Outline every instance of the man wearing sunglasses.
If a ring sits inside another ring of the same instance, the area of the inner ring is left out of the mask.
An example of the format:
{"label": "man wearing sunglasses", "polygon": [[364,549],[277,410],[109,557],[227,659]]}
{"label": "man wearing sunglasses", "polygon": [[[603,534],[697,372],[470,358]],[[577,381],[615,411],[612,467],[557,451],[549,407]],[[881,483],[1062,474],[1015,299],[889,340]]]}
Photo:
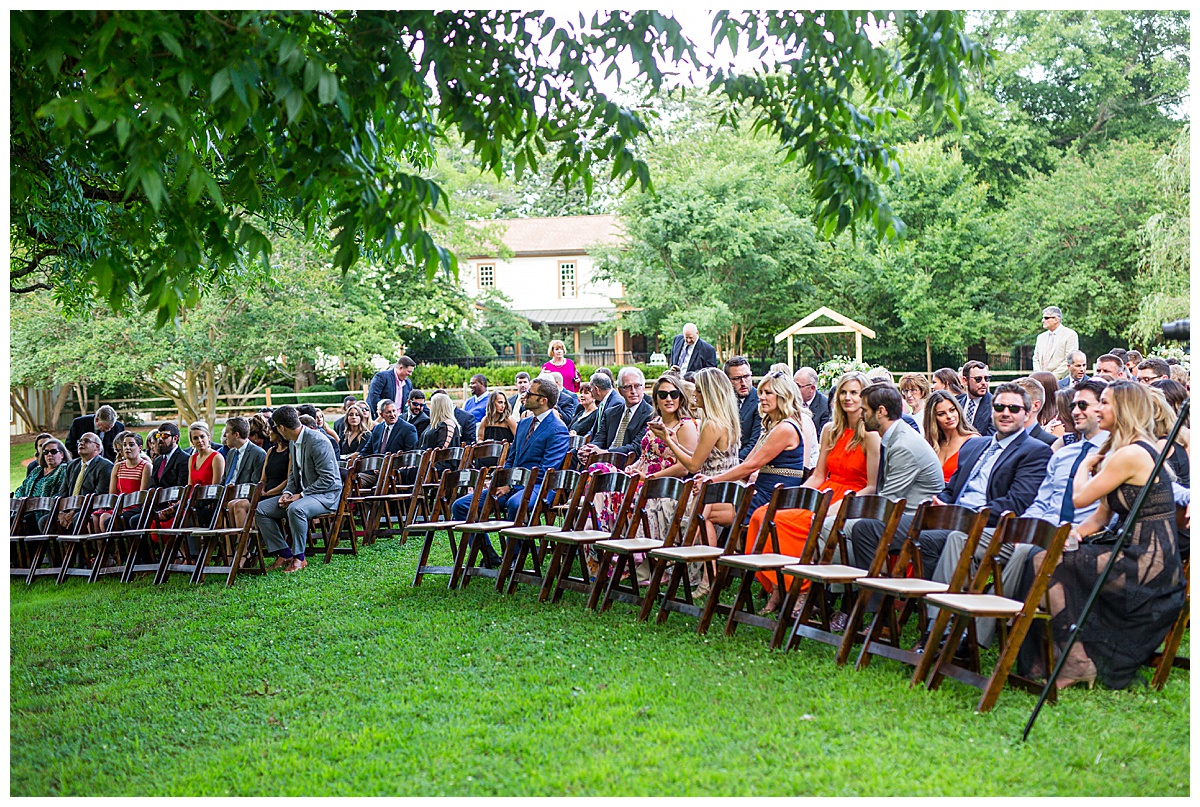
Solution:
{"label": "man wearing sunglasses", "polygon": [[959,404],[963,407],[966,420],[982,435],[987,436],[995,431],[992,418],[992,394],[989,390],[990,374],[988,366],[982,362],[971,360],[964,365],[962,372],[967,392],[957,397]]}
{"label": "man wearing sunglasses", "polygon": [[1068,374],[1069,362],[1067,356],[1072,352],[1078,350],[1078,333],[1062,324],[1062,312],[1058,306],[1049,306],[1042,311],[1042,325],[1043,331],[1037,338],[1033,358],[1034,371],[1044,371],[1053,373],[1060,380]]}

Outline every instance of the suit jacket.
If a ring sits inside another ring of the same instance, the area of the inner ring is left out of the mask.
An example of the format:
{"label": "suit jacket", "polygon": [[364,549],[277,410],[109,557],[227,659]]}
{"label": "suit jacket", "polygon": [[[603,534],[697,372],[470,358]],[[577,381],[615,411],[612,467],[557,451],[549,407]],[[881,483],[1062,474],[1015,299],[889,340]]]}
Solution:
{"label": "suit jacket", "polygon": [[[96,433],[100,436],[103,446],[103,457],[111,462],[115,463],[117,459],[114,446],[117,436],[126,429],[122,421],[117,420],[111,429],[102,434],[96,431],[94,414],[73,418],[65,444],[72,457],[76,456],[78,440],[84,433],[91,432]],[[103,492],[108,493],[106,488]]]}
{"label": "suit jacket", "polygon": [[[1021,514],[1031,505],[1044,478],[1051,453],[1050,447],[1021,430],[1010,445],[1003,450],[993,467],[986,490],[987,506],[990,510],[988,524],[994,526],[1005,509]],[[965,442],[959,452],[958,467],[938,498],[948,503],[955,504],[974,468],[993,437],[974,437]]]}
{"label": "suit jacket", "polygon": [[883,482],[877,493],[895,502],[904,497],[906,503],[905,510],[906,514],[913,514],[920,503],[930,500],[944,489],[945,485],[940,463],[936,453],[922,436],[903,422],[895,422],[882,437],[881,471]]}
{"label": "suit jacket", "polygon": [[1067,354],[1078,349],[1078,336],[1075,331],[1060,324],[1053,334],[1053,345],[1051,346],[1051,331],[1043,330],[1037,337],[1033,358],[1033,365],[1034,371],[1045,371],[1050,372],[1060,379],[1068,374]]}
{"label": "suit jacket", "polygon": [[[155,459],[152,469],[149,487],[168,487],[185,486],[189,484],[188,461],[190,454],[182,448],[178,448],[168,457],[159,456]],[[166,462],[165,470],[162,468]],[[160,468],[162,470],[160,479]]]}
{"label": "suit jacket", "polygon": [[405,380],[398,399],[397,394],[397,387],[394,367],[391,366],[375,374],[370,384],[367,399],[367,403],[373,416],[378,416],[377,405],[381,399],[393,400],[402,412],[406,409],[408,398],[413,388],[411,378]]}
{"label": "suit jacket", "polygon": [[418,415],[414,417],[410,410],[406,410],[402,419],[411,424],[416,429],[418,441],[422,437],[430,422],[429,411],[427,406],[422,408],[422,412]]}
{"label": "suit jacket", "polygon": [[817,434],[820,435],[823,429],[825,424],[829,422],[831,416],[828,398],[819,391],[816,391],[812,400],[808,405],[809,409],[812,414]]}
{"label": "suit jacket", "polygon": [[373,428],[368,442],[362,453],[366,455],[379,454],[387,454],[413,450],[418,447],[418,438],[415,426],[399,417],[393,426],[386,445],[382,444],[384,432],[388,428],[385,423],[378,424]]}
{"label": "suit jacket", "polygon": [[1033,427],[1028,430],[1030,436],[1044,443],[1048,446],[1052,446],[1057,438],[1051,433],[1046,431],[1039,423],[1035,423]]}
{"label": "suit jacket", "polygon": [[759,439],[762,430],[761,418],[758,412],[758,393],[752,386],[746,399],[739,400],[740,429],[740,438],[739,459],[743,462]]}
{"label": "suit jacket", "polygon": [[[992,394],[989,390],[979,401],[972,424],[981,436],[988,436],[995,433],[995,428],[992,419]],[[965,414],[969,395],[965,393],[956,397]]]}
{"label": "suit jacket", "polygon": [[[108,493],[113,463],[100,456],[92,459],[83,473],[84,477],[79,495]],[[74,488],[83,464],[82,459],[77,457],[68,464],[61,486],[56,495],[63,496],[73,495]]]}
{"label": "suit jacket", "polygon": [[[1062,390],[1069,389],[1076,383],[1079,383],[1076,380],[1072,379],[1069,373],[1058,382],[1058,389]],[[1078,381],[1088,380],[1091,377],[1085,373]]]}
{"label": "suit jacket", "polygon": [[[693,372],[705,367],[717,367],[718,363],[715,348],[710,343],[698,338],[692,349],[692,354],[688,366],[684,372]],[[678,334],[674,338],[668,365],[673,366],[679,365],[685,345],[683,334]]]}
{"label": "suit jacket", "polygon": [[560,467],[570,447],[570,436],[566,425],[552,412],[541,423],[530,438],[529,433],[535,418],[530,416],[519,421],[514,441],[507,458],[505,468],[540,468],[544,470],[551,470]]}
{"label": "suit jacket", "polygon": [[290,441],[289,474],[284,493],[302,493],[306,496],[318,497],[328,507],[335,506],[344,484],[337,464],[338,456],[324,433],[303,426],[302,439],[298,442]]}
{"label": "suit jacket", "polygon": [[[234,477],[230,480],[230,484],[257,484],[261,479],[267,451],[248,440],[241,448],[237,449],[238,455],[237,466]],[[228,476],[230,462],[228,454],[226,460],[226,472]],[[234,450],[230,449],[228,453],[232,454]]]}
{"label": "suit jacket", "polygon": [[575,413],[579,405],[578,395],[565,389],[561,389],[556,407],[561,415],[564,423],[569,424],[574,420]]}
{"label": "suit jacket", "polygon": [[620,406],[608,406],[597,427],[594,443],[606,451],[631,455],[631,459],[636,460],[640,455],[640,444],[648,423],[655,415],[654,409],[643,400],[636,407],[629,421],[621,444],[612,444],[616,437],[625,408],[623,400]]}
{"label": "suit jacket", "polygon": [[460,407],[456,406],[454,410],[454,416],[459,426],[462,446],[472,445],[476,442],[477,422],[473,416]]}

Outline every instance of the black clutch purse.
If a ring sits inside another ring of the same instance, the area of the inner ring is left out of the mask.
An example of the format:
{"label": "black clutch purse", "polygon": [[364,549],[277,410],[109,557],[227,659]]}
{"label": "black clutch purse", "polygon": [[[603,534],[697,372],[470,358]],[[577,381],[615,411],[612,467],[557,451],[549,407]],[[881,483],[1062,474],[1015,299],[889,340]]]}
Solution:
{"label": "black clutch purse", "polygon": [[1115,544],[1117,540],[1117,532],[1108,528],[1085,536],[1082,536],[1080,540],[1082,544],[1106,546]]}

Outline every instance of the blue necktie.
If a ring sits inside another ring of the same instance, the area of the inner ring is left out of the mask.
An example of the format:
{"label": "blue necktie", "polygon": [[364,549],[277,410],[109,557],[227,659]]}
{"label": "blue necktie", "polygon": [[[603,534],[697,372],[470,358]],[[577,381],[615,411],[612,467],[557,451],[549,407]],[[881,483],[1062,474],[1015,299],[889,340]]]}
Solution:
{"label": "blue necktie", "polygon": [[1073,496],[1074,476],[1091,449],[1096,446],[1085,440],[1080,454],[1072,466],[1064,494],[1059,517],[1060,522],[1073,522],[1075,514],[1075,507],[1073,503]]}
{"label": "blue necktie", "polygon": [[[984,451],[972,469],[972,473],[964,485],[964,490],[981,474],[991,456],[996,450],[1000,448],[999,442],[993,439],[990,444]],[[987,494],[985,489],[984,495],[986,499]]]}
{"label": "blue necktie", "polygon": [[240,449],[233,449],[230,453],[229,467],[226,475],[225,484],[232,484],[235,478],[238,458]]}

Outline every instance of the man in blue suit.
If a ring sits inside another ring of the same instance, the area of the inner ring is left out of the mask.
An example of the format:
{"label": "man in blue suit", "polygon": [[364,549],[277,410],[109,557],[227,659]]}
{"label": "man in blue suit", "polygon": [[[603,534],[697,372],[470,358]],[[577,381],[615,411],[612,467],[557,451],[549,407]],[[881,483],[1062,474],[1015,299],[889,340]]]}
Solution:
{"label": "man in blue suit", "polygon": [[[995,433],[991,436],[970,438],[960,449],[958,468],[943,490],[930,504],[956,504],[978,509],[986,506],[989,510],[988,527],[994,529],[1002,512],[1008,510],[1021,514],[1033,503],[1044,477],[1051,454],[1050,447],[1031,437],[1024,428],[1025,413],[1033,406],[1027,391],[1013,382],[997,385],[992,395],[992,419]],[[864,519],[855,523],[850,532],[855,561],[861,564],[870,562],[882,534],[883,524],[878,520]],[[928,530],[921,533],[921,552],[925,577],[932,578],[951,530]],[[913,516],[904,516],[892,542],[897,549],[908,532]]]}
{"label": "man in blue suit", "polygon": [[374,375],[368,390],[367,403],[373,417],[378,417],[377,407],[380,401],[386,399],[395,402],[400,410],[405,410],[409,396],[413,388],[410,377],[416,365],[414,360],[406,356],[400,356],[394,365]]}
{"label": "man in blue suit", "polygon": [[[568,428],[553,412],[560,391],[552,379],[539,377],[533,380],[526,395],[525,408],[534,416],[521,419],[505,467],[510,468],[539,468],[541,477],[546,472],[560,467],[569,449],[570,441]],[[506,491],[497,491],[497,496],[502,496],[508,519],[514,521],[523,493],[523,487],[516,487]],[[457,499],[452,506],[452,517],[459,520],[466,519],[472,497],[468,495]],[[494,569],[499,563],[499,557],[485,536],[482,547],[485,565]],[[533,497],[540,495],[541,483],[534,487]]]}

